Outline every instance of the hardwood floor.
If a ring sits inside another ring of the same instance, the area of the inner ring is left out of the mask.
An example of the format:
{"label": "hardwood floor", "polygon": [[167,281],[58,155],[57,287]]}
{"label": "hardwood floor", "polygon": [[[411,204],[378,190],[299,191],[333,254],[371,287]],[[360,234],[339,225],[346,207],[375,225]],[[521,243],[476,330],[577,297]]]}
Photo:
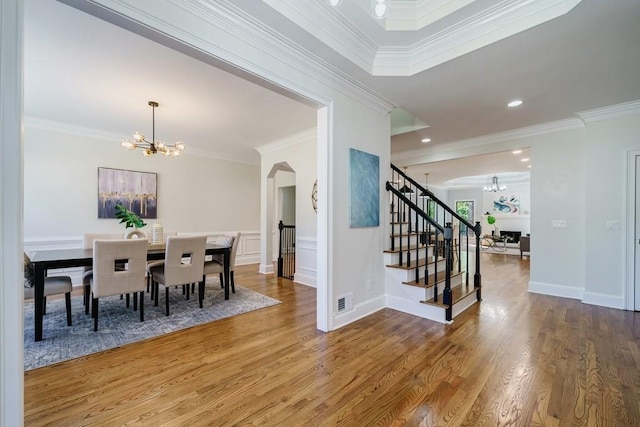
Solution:
{"label": "hardwood floor", "polygon": [[80,426],[84,425],[323,426],[454,426],[503,425],[526,426],[640,426],[640,314],[586,305],[578,301],[526,293],[530,262],[517,256],[483,254],[483,301],[458,317],[452,325],[444,325],[386,309],[332,333],[320,333],[315,326],[315,289],[258,274],[256,265],[237,268],[235,282],[283,301],[279,305],[94,355],[25,373],[25,425]]}

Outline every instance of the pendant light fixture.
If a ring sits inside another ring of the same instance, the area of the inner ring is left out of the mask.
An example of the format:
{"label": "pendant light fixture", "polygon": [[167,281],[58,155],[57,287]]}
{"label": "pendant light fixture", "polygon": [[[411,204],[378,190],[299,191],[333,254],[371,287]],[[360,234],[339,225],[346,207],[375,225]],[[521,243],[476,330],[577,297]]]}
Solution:
{"label": "pendant light fixture", "polygon": [[[425,190],[428,190],[428,179],[429,173],[425,173]],[[419,196],[419,197],[424,198],[428,197],[428,193],[427,195],[426,191],[422,191]]]}
{"label": "pendant light fixture", "polygon": [[501,185],[499,184],[497,175],[494,175],[492,179],[492,184],[484,187],[484,191],[491,192],[495,192],[504,191],[507,189],[506,185]]}
{"label": "pendant light fixture", "polygon": [[135,150],[137,147],[143,149],[143,156],[150,157],[158,153],[163,154],[168,157],[177,157],[185,150],[185,144],[182,142],[178,142],[173,145],[167,144],[161,141],[155,141],[155,108],[159,106],[159,103],[155,101],[149,101],[148,105],[152,107],[152,136],[151,141],[146,140],[145,135],[137,131],[133,134],[132,139],[126,139],[121,142],[121,146],[125,149],[130,150]]}
{"label": "pendant light fixture", "polygon": [[[415,192],[410,188],[410,187],[406,185],[406,180],[405,178],[403,187],[401,187],[399,191],[403,194],[411,194]],[[403,167],[405,176],[406,176],[407,166],[405,166]]]}

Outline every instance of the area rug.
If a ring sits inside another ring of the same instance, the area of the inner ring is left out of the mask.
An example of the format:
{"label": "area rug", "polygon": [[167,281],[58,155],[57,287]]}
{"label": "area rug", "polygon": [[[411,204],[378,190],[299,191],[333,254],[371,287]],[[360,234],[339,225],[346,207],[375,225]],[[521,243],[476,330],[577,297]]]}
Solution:
{"label": "area rug", "polygon": [[199,308],[197,294],[187,301],[179,288],[170,291],[170,317],[165,316],[164,297],[166,292],[161,287],[159,305],[155,308],[147,293],[145,301],[145,322],[139,322],[139,312],[125,307],[125,302],[118,297],[100,298],[99,327],[98,333],[93,331],[93,322],[91,316],[84,314],[83,298],[79,296],[72,298],[72,327],[66,326],[66,312],[63,297],[47,301],[47,313],[43,320],[44,340],[39,342],[34,342],[34,306],[32,302],[24,303],[24,356],[25,370],[29,370],[98,352],[168,333],[278,304],[280,301],[236,285],[236,293],[230,293],[230,300],[224,300],[224,292],[217,283],[210,283],[206,287],[203,309]]}

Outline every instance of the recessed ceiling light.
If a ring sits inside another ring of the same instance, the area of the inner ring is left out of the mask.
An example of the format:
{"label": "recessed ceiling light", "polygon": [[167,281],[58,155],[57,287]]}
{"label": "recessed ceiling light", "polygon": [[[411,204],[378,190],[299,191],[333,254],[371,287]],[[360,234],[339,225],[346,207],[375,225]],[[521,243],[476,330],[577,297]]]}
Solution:
{"label": "recessed ceiling light", "polygon": [[529,163],[528,168],[531,168],[531,165]]}
{"label": "recessed ceiling light", "polygon": [[507,103],[508,107],[515,107],[519,106],[523,104],[523,101],[518,99],[517,99]]}
{"label": "recessed ceiling light", "polygon": [[423,143],[426,143],[431,142],[431,139],[429,138],[424,138],[420,141]]}
{"label": "recessed ceiling light", "polygon": [[515,150],[511,152],[514,154],[518,154],[522,153],[522,150]]}
{"label": "recessed ceiling light", "polygon": [[519,160],[521,160],[521,162],[527,162],[531,159],[527,158],[523,158]]}

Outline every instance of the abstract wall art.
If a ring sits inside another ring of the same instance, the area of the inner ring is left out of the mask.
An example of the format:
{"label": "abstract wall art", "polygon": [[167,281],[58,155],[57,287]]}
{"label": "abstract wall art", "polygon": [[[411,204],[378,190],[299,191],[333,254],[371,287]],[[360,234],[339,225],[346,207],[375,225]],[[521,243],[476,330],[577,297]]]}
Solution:
{"label": "abstract wall art", "polygon": [[375,227],[379,226],[380,204],[380,184],[379,157],[375,155],[351,148],[349,157],[350,165],[350,195],[350,226],[354,228],[357,227]]}
{"label": "abstract wall art", "polygon": [[122,205],[143,219],[152,219],[157,218],[157,174],[155,173],[133,171],[98,167],[98,218],[115,218],[115,205]]}
{"label": "abstract wall art", "polygon": [[496,198],[493,203],[493,207],[494,213],[499,214],[520,214],[520,198],[518,194],[512,194],[507,196],[501,195]]}

